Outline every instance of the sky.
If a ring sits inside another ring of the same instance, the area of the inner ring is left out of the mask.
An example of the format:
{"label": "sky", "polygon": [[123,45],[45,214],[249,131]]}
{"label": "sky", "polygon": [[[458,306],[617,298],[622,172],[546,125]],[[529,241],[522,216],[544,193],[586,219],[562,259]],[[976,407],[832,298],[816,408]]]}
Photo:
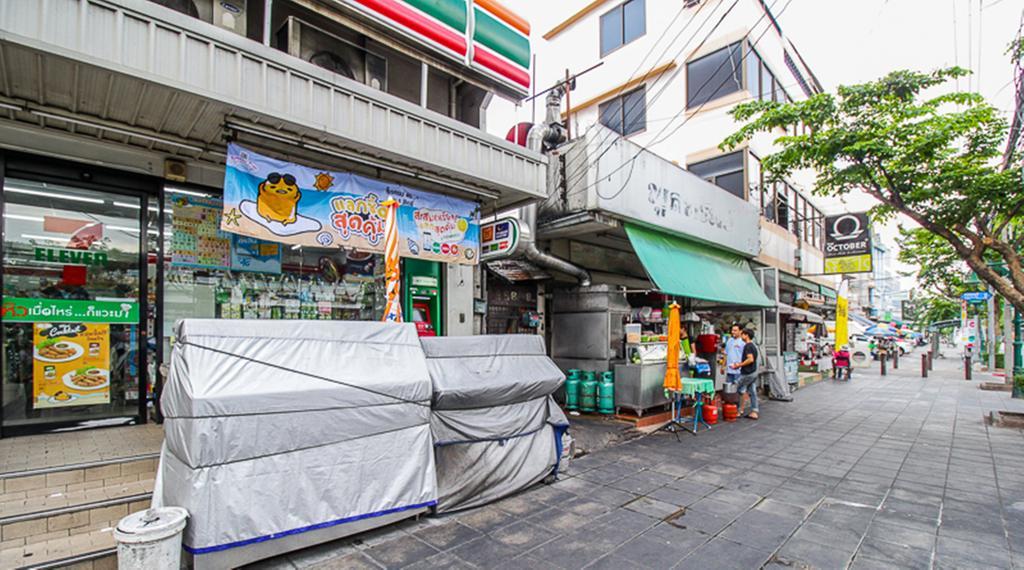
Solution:
{"label": "sky", "polygon": [[[1021,0],[862,0],[855,2],[843,0],[792,0],[788,5],[770,0],[785,35],[792,41],[827,91],[833,92],[838,85],[869,81],[897,69],[929,70],[956,65],[972,70],[973,76],[960,80],[959,90],[978,92],[1009,117],[1013,108],[1012,67],[1004,51],[1017,33],[1024,10]],[[505,0],[506,4],[532,23],[533,43],[545,41],[539,36],[548,30],[551,19],[544,10],[548,0]],[[502,137],[513,122],[530,119],[530,106],[518,110],[510,103],[494,100],[488,114],[488,130]],[[850,195],[844,202],[815,198],[826,213],[867,210],[875,201],[866,195]],[[886,244],[894,251],[898,224],[915,225],[908,218],[899,218],[877,228]],[[913,286],[913,277],[901,279],[903,289]],[[893,270],[908,271],[914,269],[895,262]],[[563,0],[585,6],[590,0]],[[779,16],[781,6],[788,6]]]}

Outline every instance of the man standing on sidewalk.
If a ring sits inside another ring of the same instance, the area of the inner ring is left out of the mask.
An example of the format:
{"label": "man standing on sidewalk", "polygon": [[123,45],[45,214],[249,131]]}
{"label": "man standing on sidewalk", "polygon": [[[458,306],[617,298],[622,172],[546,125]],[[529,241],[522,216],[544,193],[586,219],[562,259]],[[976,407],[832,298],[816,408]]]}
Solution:
{"label": "man standing on sidewalk", "polygon": [[753,420],[757,420],[759,416],[759,411],[757,395],[757,367],[758,351],[753,342],[755,333],[749,329],[743,329],[741,336],[744,343],[742,351],[742,359],[735,367],[741,374],[738,380],[740,393],[744,395],[740,407],[741,412],[746,406],[746,401],[749,400],[751,409],[747,417]]}
{"label": "man standing on sidewalk", "polygon": [[733,366],[739,364],[743,357],[742,356],[743,349],[746,343],[741,339],[742,329],[739,324],[732,324],[730,331],[731,336],[726,341],[725,345],[726,367],[726,382],[731,383],[735,383],[739,380],[741,373],[738,366]]}

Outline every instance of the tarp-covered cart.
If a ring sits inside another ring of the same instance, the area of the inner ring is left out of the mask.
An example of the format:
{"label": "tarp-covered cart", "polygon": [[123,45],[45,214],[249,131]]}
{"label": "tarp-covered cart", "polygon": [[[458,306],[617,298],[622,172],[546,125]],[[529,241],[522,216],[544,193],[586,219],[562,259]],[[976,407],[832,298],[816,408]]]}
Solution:
{"label": "tarp-covered cart", "polygon": [[367,322],[206,320],[186,320],[178,323],[170,376],[160,401],[165,418],[165,440],[153,503],[185,507],[191,513],[183,544],[198,568],[227,568],[395,522],[430,509],[437,499],[430,407],[432,389],[424,354],[413,326]]}
{"label": "tarp-covered cart", "polygon": [[449,511],[482,505],[526,488],[555,473],[562,450],[562,437],[568,426],[567,419],[551,397],[564,381],[564,375],[546,354],[542,338],[535,335],[493,335],[483,336],[422,338],[434,391],[431,422],[436,454],[439,511]]}

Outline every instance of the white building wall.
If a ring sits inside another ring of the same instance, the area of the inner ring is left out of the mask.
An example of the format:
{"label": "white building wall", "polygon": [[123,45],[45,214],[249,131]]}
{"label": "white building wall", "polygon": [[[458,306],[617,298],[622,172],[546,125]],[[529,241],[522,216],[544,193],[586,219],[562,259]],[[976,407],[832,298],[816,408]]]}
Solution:
{"label": "white building wall", "polygon": [[[618,88],[654,69],[666,69],[661,73],[646,80],[646,128],[626,137],[683,167],[726,152],[718,148],[724,138],[740,128],[728,112],[738,103],[754,99],[746,90],[726,95],[695,109],[687,109],[686,63],[747,37],[792,99],[805,99],[805,94],[783,60],[786,41],[773,26],[758,0],[740,0],[711,35],[707,35],[732,2],[724,0],[704,0],[701,7],[686,8],[673,23],[682,3],[646,0],[646,34],[638,39],[600,56],[600,17],[623,2],[609,0],[549,40],[536,40],[538,87],[542,89],[564,79],[566,70],[573,74],[601,62],[601,66],[579,77],[570,96],[572,137],[576,137],[598,122],[599,104],[640,85]],[[762,218],[762,254],[757,260],[796,274],[794,262],[798,241],[794,235]],[[536,22],[539,35],[544,35],[582,8],[581,3],[552,3],[549,12]],[[802,245],[802,274],[819,274],[824,270],[821,252],[805,241]],[[779,133],[758,135],[747,145],[753,153],[763,157],[775,151],[774,140]],[[809,198],[814,174],[796,172],[788,182]],[[566,171],[570,180],[581,174],[585,164],[568,163]],[[760,206],[760,196],[751,192],[747,199]],[[817,278],[833,287],[838,284],[834,278]],[[807,82],[813,79],[805,72]]]}

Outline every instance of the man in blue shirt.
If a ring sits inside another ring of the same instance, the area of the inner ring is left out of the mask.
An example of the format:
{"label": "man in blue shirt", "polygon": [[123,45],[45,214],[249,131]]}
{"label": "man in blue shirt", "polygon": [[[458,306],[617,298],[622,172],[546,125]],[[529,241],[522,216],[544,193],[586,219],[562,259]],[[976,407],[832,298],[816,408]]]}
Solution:
{"label": "man in blue shirt", "polygon": [[733,365],[738,365],[743,359],[742,352],[746,343],[741,339],[742,327],[738,324],[732,324],[730,332],[731,336],[727,339],[725,344],[726,362],[726,381],[732,383],[737,382],[741,374],[739,367]]}

